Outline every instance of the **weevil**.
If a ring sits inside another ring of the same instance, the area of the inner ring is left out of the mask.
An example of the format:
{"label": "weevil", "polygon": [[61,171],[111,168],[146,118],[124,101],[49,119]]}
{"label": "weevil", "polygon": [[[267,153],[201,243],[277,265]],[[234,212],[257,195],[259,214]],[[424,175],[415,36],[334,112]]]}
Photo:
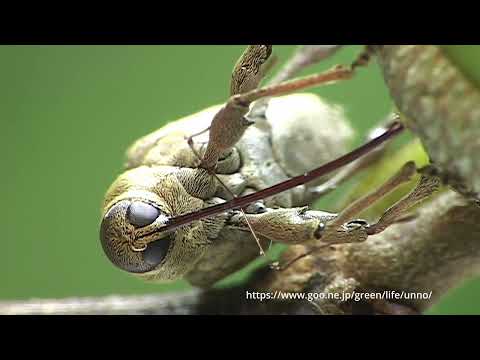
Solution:
{"label": "weevil", "polygon": [[[353,218],[358,212],[414,174],[415,166],[410,162],[387,184],[354,204],[339,214],[307,209],[308,205],[325,193],[324,182],[332,182],[326,190],[334,189],[338,182],[354,172],[355,166],[330,178],[322,175],[348,164],[402,130],[401,124],[395,123],[385,132],[357,151],[342,157],[353,134],[342,108],[326,102],[314,94],[293,92],[313,86],[349,79],[354,75],[356,68],[367,63],[371,52],[368,47],[350,67],[337,66],[325,72],[291,80],[283,79],[263,87],[259,85],[272,64],[272,45],[249,45],[235,65],[230,84],[231,98],[224,104],[213,106],[185,118],[172,122],[135,142],[128,150],[125,170],[110,186],[103,202],[100,240],[105,254],[114,265],[143,279],[153,281],[172,281],[182,278],[197,286],[207,287],[244,266],[260,255],[258,248],[263,249],[271,241],[289,244],[311,242],[314,249],[318,244],[362,241],[387,227],[410,205],[430,194],[435,185],[425,177],[411,194],[387,211],[380,221],[372,226],[365,221]],[[316,167],[337,158],[321,168]]]}

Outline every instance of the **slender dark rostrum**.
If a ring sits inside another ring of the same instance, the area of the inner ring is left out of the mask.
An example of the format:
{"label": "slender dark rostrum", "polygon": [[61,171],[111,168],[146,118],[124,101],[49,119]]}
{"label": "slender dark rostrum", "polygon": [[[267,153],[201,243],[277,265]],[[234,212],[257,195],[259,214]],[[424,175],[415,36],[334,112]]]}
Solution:
{"label": "slender dark rostrum", "polygon": [[254,202],[283,192],[297,186],[302,185],[336,170],[358,159],[380,145],[401,133],[404,129],[403,125],[396,120],[383,134],[375,138],[347,154],[306,173],[251,194],[244,196],[235,198],[227,202],[208,207],[195,212],[185,214],[171,218],[163,228],[162,231],[172,230],[188,223],[229,210],[241,208],[246,206]]}

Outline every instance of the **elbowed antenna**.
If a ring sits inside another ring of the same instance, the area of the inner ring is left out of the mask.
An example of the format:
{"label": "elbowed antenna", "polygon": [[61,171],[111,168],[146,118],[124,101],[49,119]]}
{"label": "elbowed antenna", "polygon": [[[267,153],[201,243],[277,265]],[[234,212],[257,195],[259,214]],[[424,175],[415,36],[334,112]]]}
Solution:
{"label": "elbowed antenna", "polygon": [[162,231],[172,230],[188,223],[232,209],[242,208],[254,202],[268,197],[273,196],[297,186],[302,185],[336,170],[360,158],[385,142],[393,138],[399,134],[404,130],[404,126],[399,122],[395,120],[384,133],[345,155],[306,173],[251,194],[235,198],[227,202],[218,204],[190,213],[185,214],[171,218],[162,229]]}

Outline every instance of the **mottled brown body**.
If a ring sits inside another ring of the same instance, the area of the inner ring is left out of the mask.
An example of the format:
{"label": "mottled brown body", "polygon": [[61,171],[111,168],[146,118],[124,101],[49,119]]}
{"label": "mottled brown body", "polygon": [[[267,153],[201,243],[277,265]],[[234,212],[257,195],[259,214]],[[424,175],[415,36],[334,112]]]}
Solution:
{"label": "mottled brown body", "polygon": [[[340,155],[346,151],[352,132],[340,108],[329,105],[313,94],[296,94],[277,98],[271,99],[264,115],[255,119],[255,124],[246,129],[246,133],[229,154],[218,162],[216,172],[220,178],[234,194],[241,195],[267,187],[309,170]],[[118,177],[107,193],[103,208],[104,214],[116,203],[124,199],[148,199],[159,206],[167,216],[176,216],[229,199],[224,188],[205,170],[197,167],[199,161],[188,145],[185,138],[207,128],[221,106],[215,106],[171,123],[135,142],[127,152],[126,172]],[[184,276],[194,284],[207,286],[239,269],[258,256],[258,248],[251,233],[236,210],[222,215],[194,222],[170,235],[173,239],[167,258],[159,267],[138,274],[143,278],[151,280],[175,280]],[[295,188],[247,208],[246,212],[252,215],[252,221],[261,216],[265,206],[270,209],[268,215],[274,214],[277,207],[288,208],[281,216],[293,219],[299,216],[299,207],[309,204],[315,199],[308,189],[324,180],[320,178],[318,182]],[[303,211],[303,230],[312,234],[321,222],[332,218],[333,214],[316,211]],[[123,251],[130,254],[140,262],[141,252],[133,253],[129,248],[133,241],[144,233],[152,232],[153,228],[125,231],[118,231],[118,236],[128,232],[131,237],[123,239]],[[204,134],[195,138],[195,147],[198,153],[203,154],[209,134]],[[275,235],[263,234],[259,228],[259,235],[264,243],[275,239]],[[126,214],[119,214],[119,224],[121,219]],[[278,235],[285,236],[277,227]],[[105,250],[115,252],[119,249]]]}

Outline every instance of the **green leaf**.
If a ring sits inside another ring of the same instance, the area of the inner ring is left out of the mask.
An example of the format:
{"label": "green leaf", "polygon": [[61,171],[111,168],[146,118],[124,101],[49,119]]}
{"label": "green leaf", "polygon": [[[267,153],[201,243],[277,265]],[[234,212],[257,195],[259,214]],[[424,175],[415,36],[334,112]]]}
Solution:
{"label": "green leaf", "polygon": [[476,45],[443,45],[441,47],[449,58],[476,87],[480,89],[480,69],[479,65],[480,53],[480,46]]}

